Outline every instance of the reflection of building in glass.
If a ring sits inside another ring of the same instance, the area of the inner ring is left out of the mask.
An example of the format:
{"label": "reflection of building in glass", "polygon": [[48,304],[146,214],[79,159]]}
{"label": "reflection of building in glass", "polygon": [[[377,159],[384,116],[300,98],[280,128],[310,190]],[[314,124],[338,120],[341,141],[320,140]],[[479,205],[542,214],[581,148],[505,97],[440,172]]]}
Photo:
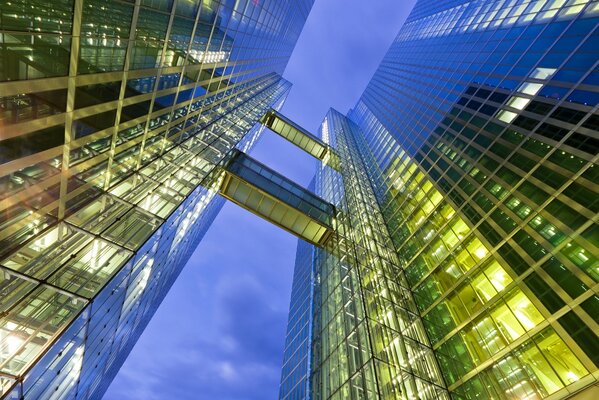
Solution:
{"label": "reflection of building in glass", "polygon": [[[12,0],[1,5],[0,18],[0,398],[17,399],[100,398],[224,201],[215,197],[224,178],[219,168],[240,149],[247,152],[261,131],[258,121],[271,109],[280,107],[291,85],[280,78],[313,1],[308,0],[290,3],[259,2],[227,2],[190,0],[168,1],[102,1],[98,0],[36,1]],[[262,27],[282,24],[287,28],[284,34],[273,35]]]}

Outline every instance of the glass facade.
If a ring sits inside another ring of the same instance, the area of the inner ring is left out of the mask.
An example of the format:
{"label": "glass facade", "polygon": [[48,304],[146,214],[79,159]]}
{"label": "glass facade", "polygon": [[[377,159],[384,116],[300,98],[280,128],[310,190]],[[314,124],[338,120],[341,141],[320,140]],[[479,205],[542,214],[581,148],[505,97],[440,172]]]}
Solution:
{"label": "glass facade", "polygon": [[320,136],[340,156],[338,172],[322,166],[317,174],[315,191],[339,210],[337,245],[312,248],[313,272],[311,362],[289,367],[303,370],[294,381],[310,379],[308,391],[280,397],[290,399],[560,399],[572,396],[596,396],[599,333],[599,229],[597,225],[599,182],[597,159],[599,152],[599,74],[599,2],[586,0],[419,0],[355,107],[345,117],[332,109],[321,126]]}
{"label": "glass facade", "polygon": [[291,86],[281,76],[311,7],[312,1],[115,0],[109,2],[97,0],[14,0],[2,3],[0,14],[0,399],[100,399],[144,328],[204,234],[225,200],[216,197],[224,176],[221,168],[236,150],[249,151],[263,129],[258,123],[269,110],[280,108]]}
{"label": "glass facade", "polygon": [[[332,109],[324,119],[317,138],[278,112],[291,86],[281,76],[312,4],[313,0],[112,0],[12,0],[2,4],[0,20],[0,399],[99,399],[223,204],[220,194],[310,242],[298,245],[280,392],[281,400],[399,399],[403,400],[560,399],[596,390],[599,359],[599,172],[599,0],[419,0],[355,107],[344,115]],[[321,161],[310,189],[304,189],[246,155],[266,126]]]}

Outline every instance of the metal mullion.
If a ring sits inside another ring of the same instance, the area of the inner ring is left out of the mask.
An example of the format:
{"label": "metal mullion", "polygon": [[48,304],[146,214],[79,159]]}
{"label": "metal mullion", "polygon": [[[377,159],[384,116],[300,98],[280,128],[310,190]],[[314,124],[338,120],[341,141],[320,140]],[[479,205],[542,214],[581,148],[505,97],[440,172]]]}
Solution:
{"label": "metal mullion", "polygon": [[112,134],[111,145],[108,155],[108,162],[106,168],[105,178],[103,186],[105,190],[109,187],[111,178],[111,170],[113,163],[116,150],[116,143],[118,139],[118,134],[123,103],[124,96],[126,87],[131,56],[135,42],[136,29],[139,13],[141,0],[136,0],[133,11],[128,42],[121,79],[122,79],[114,125]]}
{"label": "metal mullion", "polygon": [[[218,81],[218,88],[220,89],[221,84],[223,80],[227,79],[227,85],[225,85],[225,89],[229,86],[230,82],[230,79],[232,74],[227,75],[223,74]],[[229,56],[222,67],[224,72],[228,66],[230,61],[234,67],[235,63],[231,61],[231,56],[231,52],[229,52]],[[231,23],[232,18],[230,18],[227,25],[226,29],[223,32],[223,36],[226,40],[227,34],[229,30],[229,26]],[[223,47],[225,43],[225,40],[222,40],[219,49],[219,51],[223,51]],[[216,71],[216,68],[213,68],[213,77],[214,75],[214,71]],[[241,44],[240,42],[240,47],[243,46],[243,40]],[[212,40],[211,38],[210,43]],[[227,78],[224,77],[227,76]],[[221,6],[222,8],[222,3]],[[247,8],[247,3],[246,6]]]}
{"label": "metal mullion", "polygon": [[[198,76],[196,80],[196,86],[202,82],[207,80],[202,81],[200,80],[202,71],[206,71],[212,68],[212,72],[210,77],[207,81],[206,88],[206,94],[210,93],[209,91],[216,67],[208,65],[208,66],[202,61],[198,70]],[[193,45],[195,36],[195,32],[197,29],[197,25],[200,19],[200,16],[204,7],[200,3],[196,17],[196,21],[194,22],[193,35],[190,40],[190,45],[188,48],[188,52],[186,55],[186,60],[189,53]],[[214,32],[216,28],[217,24],[216,19],[212,25],[209,36],[207,39],[204,55],[208,52],[214,36]]]}
{"label": "metal mullion", "polygon": [[[189,55],[193,46],[195,35],[202,10],[201,3],[196,14],[188,46],[183,65],[181,68],[178,87],[180,88],[189,64]],[[182,122],[184,127],[189,118],[191,106],[193,103],[195,98],[193,95],[197,89],[202,69],[204,68],[203,62],[198,69],[198,77],[193,84],[192,95],[188,105],[183,107],[187,108],[187,112]],[[166,142],[167,136],[172,124],[170,119],[166,125],[166,127],[163,138],[164,139],[160,150],[160,155],[166,150]],[[174,3],[172,11],[173,17],[176,13],[176,2]],[[175,98],[175,100],[175,106],[177,103]],[[177,97],[178,99],[178,92]]]}
{"label": "metal mullion", "polygon": [[123,98],[122,102],[123,106],[127,106],[141,103],[150,100],[151,100],[152,93],[140,93],[139,95],[131,96],[132,97]]}
{"label": "metal mullion", "polygon": [[0,165],[0,176],[5,176],[21,169],[35,164],[39,162],[48,161],[50,159],[60,155],[62,152],[62,145],[60,145],[50,149],[20,158],[14,160]]}
{"label": "metal mullion", "polygon": [[[211,118],[207,121],[205,121],[209,123],[202,129],[205,129],[222,119],[222,113],[220,113],[215,109],[222,104],[221,103],[234,96],[238,96],[240,93],[233,93],[229,96],[226,96],[221,99],[219,99],[214,103],[210,104],[210,108],[206,110],[201,108],[187,115],[194,118],[197,114],[198,118],[205,118],[205,115],[200,114],[203,111],[211,111]],[[185,132],[189,131],[197,126],[197,124],[185,128],[175,136],[173,138],[180,136]],[[247,99],[242,103],[233,107],[234,108],[227,114],[231,114],[232,112],[248,102],[254,97]],[[261,82],[257,82],[257,83],[250,87],[244,90],[250,90],[255,87]]]}
{"label": "metal mullion", "polygon": [[[134,169],[138,170],[141,166],[144,151],[149,132],[149,125],[151,120],[156,99],[161,76],[164,74],[168,73],[168,69],[163,67],[166,54],[168,47],[168,40],[171,32],[178,0],[173,0],[170,11],[169,20],[166,32],[165,31],[164,42],[160,59],[158,72],[156,76],[156,83],[152,95],[150,110],[146,123],[146,127],[144,133],[136,164]],[[170,122],[174,115],[174,110],[177,105],[176,100],[178,96],[179,87],[183,77],[182,71],[179,80],[179,84],[176,88],[175,92],[176,92],[175,98],[172,105],[166,109],[168,111],[163,114],[170,114],[170,118],[168,120],[166,125],[169,126]]]}
{"label": "metal mullion", "polygon": [[106,102],[89,106],[84,108],[80,108],[73,110],[72,115],[73,113],[72,119],[75,120],[81,119],[90,116],[99,114],[105,112],[115,110],[119,105],[119,100],[114,100]]}
{"label": "metal mullion", "polygon": [[88,74],[79,75],[75,78],[77,86],[81,86],[94,84],[98,84],[117,81],[122,78],[122,71],[113,71],[109,72],[99,72]]}
{"label": "metal mullion", "polygon": [[69,77],[63,76],[65,77],[60,77],[42,78],[25,80],[0,82],[0,92],[4,98],[9,96],[18,95],[25,93],[34,93],[52,90],[67,89]]}
{"label": "metal mullion", "polygon": [[70,144],[72,136],[73,113],[75,106],[76,80],[80,46],[81,23],[83,6],[83,0],[74,0],[72,36],[71,43],[69,68],[69,72],[67,84],[67,98],[64,135],[63,156],[61,168],[60,201],[58,211],[58,218],[63,219],[65,210],[65,199],[68,188],[68,179],[66,175],[69,170],[70,156]]}
{"label": "metal mullion", "polygon": [[2,135],[1,140],[4,140],[25,135],[38,130],[59,125],[65,121],[65,112],[55,114],[44,117],[29,120],[14,124],[2,126]]}
{"label": "metal mullion", "polygon": [[19,300],[11,307],[5,312],[7,312],[29,295],[39,287],[46,287],[51,289],[57,292],[67,296],[73,299],[83,301],[84,303],[88,303],[91,300],[77,294],[61,288],[53,284],[47,282],[46,279],[39,279],[4,266],[0,264],[0,270],[4,272],[29,282],[37,285],[28,293]]}

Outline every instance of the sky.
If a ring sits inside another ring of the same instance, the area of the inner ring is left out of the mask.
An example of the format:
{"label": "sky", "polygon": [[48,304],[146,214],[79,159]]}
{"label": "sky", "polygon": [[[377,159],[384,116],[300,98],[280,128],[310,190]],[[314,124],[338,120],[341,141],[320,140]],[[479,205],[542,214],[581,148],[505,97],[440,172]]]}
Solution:
{"label": "sky", "polygon": [[[210,399],[227,400],[267,400],[277,399],[293,270],[297,241],[295,237],[231,203],[226,203],[130,354],[105,395],[104,400]],[[282,111],[296,122],[315,133],[330,106],[345,112],[355,104],[416,0],[316,0],[284,75],[294,85]],[[250,155],[306,187],[314,172],[314,160],[271,132],[266,132]]]}

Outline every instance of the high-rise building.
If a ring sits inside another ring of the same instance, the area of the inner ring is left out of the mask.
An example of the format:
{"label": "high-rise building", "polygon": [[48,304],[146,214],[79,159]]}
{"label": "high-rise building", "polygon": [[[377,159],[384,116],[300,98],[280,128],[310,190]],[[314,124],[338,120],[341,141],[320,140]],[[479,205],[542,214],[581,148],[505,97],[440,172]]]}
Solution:
{"label": "high-rise building", "polygon": [[314,0],[222,0],[9,0],[0,4],[0,399],[99,399],[102,395],[225,200],[214,196],[224,176],[219,169],[239,150],[248,151],[263,128],[256,124],[268,110],[279,108],[291,87],[281,76]]}
{"label": "high-rise building", "polygon": [[[593,399],[598,397],[599,331],[599,166],[599,0],[419,0],[356,106],[345,115],[331,109],[316,137],[278,112],[291,85],[280,77],[313,1],[67,0],[61,2],[12,0],[3,4],[0,16],[0,211],[0,397],[11,399],[99,399],[226,198],[303,239],[298,246],[280,390],[281,400],[402,399]],[[316,177],[306,189],[246,155],[265,127],[319,159]]]}
{"label": "high-rise building", "polygon": [[335,206],[338,233],[323,247],[299,244],[280,392],[280,399],[527,399],[598,398],[599,354],[599,230],[597,218],[599,210],[599,111],[599,2],[583,0],[473,0],[419,0],[355,107],[345,116],[331,109],[321,126],[320,135],[339,157],[340,168],[320,167],[314,182],[314,192]]}

